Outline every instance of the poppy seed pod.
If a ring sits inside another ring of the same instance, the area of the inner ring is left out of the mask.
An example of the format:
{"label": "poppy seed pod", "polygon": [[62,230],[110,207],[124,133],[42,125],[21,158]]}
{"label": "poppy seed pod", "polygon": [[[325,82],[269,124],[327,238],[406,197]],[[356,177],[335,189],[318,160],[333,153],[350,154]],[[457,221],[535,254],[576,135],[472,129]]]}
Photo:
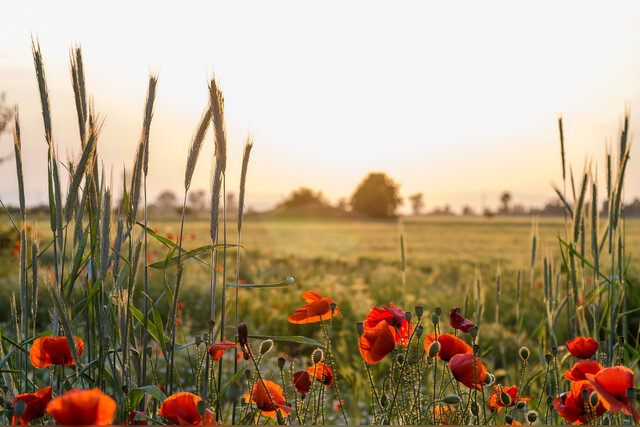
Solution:
{"label": "poppy seed pod", "polygon": [[273,341],[270,339],[266,339],[268,340],[263,341],[260,346],[260,351],[261,355],[263,355],[267,353],[271,350],[273,346]]}
{"label": "poppy seed pod", "polygon": [[479,351],[480,347],[479,344],[475,344],[472,346],[473,354],[476,355],[480,352]]}
{"label": "poppy seed pod", "polygon": [[470,407],[471,412],[474,416],[478,416],[479,412],[479,408],[478,404],[474,401],[472,401]]}
{"label": "poppy seed pod", "polygon": [[624,336],[619,336],[618,339],[618,343],[621,345],[623,345],[625,341]]}
{"label": "poppy seed pod", "polygon": [[440,343],[437,341],[435,341],[430,345],[428,353],[428,357],[433,358],[435,358],[440,350]]}
{"label": "poppy seed pod", "polygon": [[544,357],[547,364],[550,363],[551,363],[553,357],[550,353],[546,353]]}
{"label": "poppy seed pod", "polygon": [[587,389],[582,389],[581,392],[581,396],[584,401],[587,401],[589,396],[589,390]]}
{"label": "poppy seed pod", "polygon": [[422,317],[424,310],[423,306],[418,306],[414,307],[414,310],[418,319],[419,319]]}
{"label": "poppy seed pod", "polygon": [[382,408],[386,408],[386,407],[388,404],[388,397],[385,392],[381,397],[380,399],[380,403]]}
{"label": "poppy seed pod", "polygon": [[316,348],[312,354],[312,360],[314,364],[320,363],[322,361],[324,356],[323,352],[320,348]]}
{"label": "poppy seed pod", "polygon": [[442,399],[443,402],[451,405],[455,405],[461,402],[461,398],[457,395],[453,394],[447,396]]}
{"label": "poppy seed pod", "polygon": [[594,408],[598,405],[599,401],[599,395],[594,390],[589,397],[589,401],[590,405]]}
{"label": "poppy seed pod", "polygon": [[364,326],[363,322],[357,322],[356,325],[356,330],[360,336],[364,333]]}
{"label": "poppy seed pod", "polygon": [[396,358],[397,363],[401,365],[404,363],[405,359],[405,355],[403,353],[399,353]]}
{"label": "poppy seed pod", "polygon": [[330,308],[332,316],[333,316],[334,313],[337,307],[337,304],[335,302],[331,302],[329,306],[330,306]]}
{"label": "poppy seed pod", "polygon": [[522,361],[527,361],[529,357],[530,353],[528,348],[524,346],[520,348],[519,353],[520,357],[524,360]]}
{"label": "poppy seed pod", "polygon": [[248,378],[246,379],[251,379],[251,371],[250,369],[246,369],[244,372],[246,377]]}
{"label": "poppy seed pod", "polygon": [[516,408],[519,409],[524,409],[524,408],[526,404],[526,402],[524,401],[518,401],[516,405]]}
{"label": "poppy seed pod", "polygon": [[439,316],[442,314],[442,310],[441,307],[436,307],[435,310],[434,309],[436,315]]}
{"label": "poppy seed pod", "polygon": [[553,346],[551,350],[551,352],[553,356],[557,356],[558,352],[558,350],[557,346]]}
{"label": "poppy seed pod", "polygon": [[417,326],[414,333],[415,333],[417,338],[420,338],[423,332],[423,327],[421,326]]}
{"label": "poppy seed pod", "polygon": [[529,411],[527,414],[527,419],[529,423],[533,423],[537,420],[538,416],[538,414],[534,411]]}
{"label": "poppy seed pod", "polygon": [[439,322],[439,315],[435,314],[433,315],[432,316],[432,321],[434,325],[437,325]]}
{"label": "poppy seed pod", "polygon": [[278,366],[281,371],[284,367],[286,362],[286,359],[283,357],[279,357],[278,360]]}
{"label": "poppy seed pod", "polygon": [[478,332],[477,327],[473,327],[469,329],[469,334],[470,334],[472,338],[476,338],[478,334]]}
{"label": "poppy seed pod", "polygon": [[202,416],[205,414],[206,410],[206,404],[205,402],[201,400],[202,401],[197,402],[196,407],[198,413]]}
{"label": "poppy seed pod", "polygon": [[200,336],[196,336],[195,338],[195,342],[198,347],[199,347],[199,345],[203,343],[202,337]]}
{"label": "poppy seed pod", "polygon": [[406,312],[405,313],[405,320],[408,322],[410,322],[412,318],[412,313],[408,311]]}
{"label": "poppy seed pod", "polygon": [[511,425],[513,421],[513,417],[511,415],[507,414],[505,417],[505,422],[507,425]]}

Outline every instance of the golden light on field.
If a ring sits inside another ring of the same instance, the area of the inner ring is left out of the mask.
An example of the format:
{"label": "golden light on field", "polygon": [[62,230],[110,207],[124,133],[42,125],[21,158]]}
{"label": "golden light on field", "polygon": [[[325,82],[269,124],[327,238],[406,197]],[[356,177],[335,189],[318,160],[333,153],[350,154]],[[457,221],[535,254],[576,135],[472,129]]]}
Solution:
{"label": "golden light on field", "polygon": [[[74,42],[82,44],[89,92],[105,124],[98,150],[118,190],[123,166],[130,167],[140,131],[148,72],[159,73],[159,87],[151,133],[150,195],[167,188],[181,192],[188,145],[207,100],[207,81],[214,70],[224,92],[229,142],[228,192],[237,187],[244,138],[250,129],[256,138],[249,171],[247,204],[259,208],[271,206],[301,184],[321,190],[333,201],[350,193],[369,170],[383,170],[400,183],[403,196],[422,190],[428,207],[450,203],[455,209],[466,203],[497,205],[500,191],[510,190],[518,202],[540,204],[553,196],[549,183],[561,181],[556,115],[564,115],[568,157],[577,173],[589,157],[602,173],[605,141],[616,144],[623,111],[630,108],[632,133],[638,134],[640,91],[640,4],[634,2],[606,4],[539,2],[530,5],[511,2],[474,3],[282,2],[189,2],[179,6],[157,2],[59,3],[45,2],[11,2],[3,6],[4,23],[0,29],[0,92],[6,92],[8,103],[19,105],[23,131],[27,199],[32,203],[45,202],[46,151],[30,46],[32,34],[40,39],[52,102],[54,134],[62,155],[77,154],[79,144],[68,66],[68,51]],[[0,166],[0,198],[13,203],[17,194],[13,164]],[[209,188],[211,137],[195,174],[193,188]],[[640,196],[640,169],[632,159],[628,175],[626,197]],[[0,156],[10,152],[10,136],[0,138]]]}

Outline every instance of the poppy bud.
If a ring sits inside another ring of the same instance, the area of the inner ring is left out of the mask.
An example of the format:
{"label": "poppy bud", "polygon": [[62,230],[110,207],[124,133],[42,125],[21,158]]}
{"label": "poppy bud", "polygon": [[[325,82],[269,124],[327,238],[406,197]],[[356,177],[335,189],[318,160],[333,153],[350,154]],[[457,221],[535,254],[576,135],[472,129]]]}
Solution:
{"label": "poppy bud", "polygon": [[513,417],[511,415],[507,414],[505,417],[505,424],[510,425],[511,425],[513,421]]}
{"label": "poppy bud", "polygon": [[243,372],[245,372],[245,376],[250,380],[251,376],[251,370],[249,369],[247,369]]}
{"label": "poppy bud", "polygon": [[557,346],[553,346],[551,350],[551,352],[553,356],[557,356],[558,352],[558,350]]}
{"label": "poppy bud", "polygon": [[415,312],[417,316],[418,320],[422,317],[424,309],[423,306],[418,306],[414,307]]}
{"label": "poppy bud", "polygon": [[320,348],[316,348],[312,354],[312,360],[314,364],[320,363],[322,361],[324,356],[323,352]]}
{"label": "poppy bud", "polygon": [[380,399],[380,403],[382,408],[386,408],[386,407],[388,404],[388,397],[385,392],[381,397]]}
{"label": "poppy bud", "polygon": [[524,346],[520,348],[519,353],[520,357],[526,362],[529,357],[530,353],[528,348]]}
{"label": "poppy bud", "polygon": [[522,401],[518,401],[516,405],[516,408],[519,409],[524,409],[524,408],[526,404],[526,402]]}
{"label": "poppy bud", "polygon": [[435,341],[430,345],[428,353],[428,357],[433,358],[435,358],[440,350],[440,343],[437,341]]}
{"label": "poppy bud", "polygon": [[553,357],[550,353],[546,353],[544,357],[547,364],[551,363]]}
{"label": "poppy bud", "polygon": [[503,406],[507,407],[511,405],[511,398],[508,393],[507,393],[501,389],[500,396],[500,402],[501,402]]}
{"label": "poppy bud", "polygon": [[334,313],[337,307],[337,304],[335,302],[331,302],[330,305],[331,315],[333,316]]}
{"label": "poppy bud", "polygon": [[439,316],[437,314],[433,314],[435,315],[432,315],[432,321],[434,325],[437,325],[439,322]]}
{"label": "poppy bud", "polygon": [[589,397],[589,401],[591,406],[595,408],[598,405],[599,401],[599,395],[594,390]]}
{"label": "poppy bud", "polygon": [[606,352],[607,348],[607,344],[606,341],[602,340],[599,344],[599,350],[602,352]]}
{"label": "poppy bud", "polygon": [[636,398],[636,389],[634,388],[628,388],[627,391],[627,397],[631,400],[635,400]]}
{"label": "poppy bud", "polygon": [[529,411],[527,414],[527,418],[528,422],[532,424],[533,423],[537,420],[538,416],[537,412],[533,411]]}
{"label": "poppy bud", "polygon": [[406,312],[405,313],[405,320],[408,322],[410,322],[412,318],[412,313],[408,311]]}
{"label": "poppy bud", "polygon": [[248,360],[251,358],[251,354],[248,343],[248,329],[246,323],[240,323],[237,328],[238,344],[243,352],[243,356],[244,360]]}
{"label": "poppy bud", "polygon": [[364,332],[364,326],[363,322],[357,322],[356,325],[356,329],[359,335],[361,336]]}
{"label": "poppy bud", "polygon": [[486,385],[492,385],[495,381],[495,375],[491,374],[492,373],[487,373],[484,383]]}
{"label": "poppy bud", "polygon": [[300,397],[302,402],[303,401],[304,401],[306,397],[306,393],[302,393]]}
{"label": "poppy bud", "polygon": [[266,339],[268,340],[263,341],[260,346],[260,351],[261,355],[263,355],[267,353],[271,350],[273,346],[273,341],[270,339]]}
{"label": "poppy bud", "polygon": [[14,405],[14,414],[20,417],[26,412],[27,406],[26,402],[22,400],[17,400]]}
{"label": "poppy bud", "polygon": [[196,405],[197,412],[199,413],[202,418],[206,412],[206,404],[205,402],[201,400]]}
{"label": "poppy bud", "polygon": [[405,359],[405,355],[403,353],[399,353],[396,358],[397,363],[400,365],[402,365],[404,363]]}
{"label": "poppy bud", "polygon": [[618,343],[621,345],[623,345],[625,341],[624,336],[619,336],[618,339]]}
{"label": "poppy bud", "polygon": [[476,338],[478,334],[478,332],[477,327],[473,327],[469,329],[469,334],[470,334],[472,338]]}
{"label": "poppy bud", "polygon": [[604,416],[606,417],[603,417],[602,421],[602,425],[610,425],[610,417],[608,416]]}
{"label": "poppy bud", "polygon": [[457,395],[453,394],[447,396],[442,399],[443,402],[451,405],[455,405],[461,402],[461,398]]}
{"label": "poppy bud", "polygon": [[199,345],[203,343],[202,337],[200,336],[196,336],[195,339],[195,343],[199,348]]}
{"label": "poppy bud", "polygon": [[238,398],[242,395],[241,391],[242,391],[239,383],[237,382],[231,382],[227,388],[226,395],[226,399],[230,402],[237,401]]}
{"label": "poppy bud", "polygon": [[470,407],[471,412],[474,416],[478,416],[479,412],[479,408],[478,404],[474,401],[472,401]]}
{"label": "poppy bud", "polygon": [[290,354],[292,358],[295,358],[299,356],[300,352],[298,348],[296,347],[292,347],[290,350]]}
{"label": "poppy bud", "polygon": [[589,397],[589,390],[585,389],[582,389],[581,392],[581,394],[583,401],[587,401]]}
{"label": "poppy bud", "polygon": [[423,327],[421,326],[417,326],[414,333],[415,333],[417,338],[420,338],[423,332]]}
{"label": "poppy bud", "polygon": [[281,371],[284,367],[286,362],[286,359],[283,357],[279,357],[278,360],[278,366]]}
{"label": "poppy bud", "polygon": [[475,344],[472,346],[473,354],[476,355],[480,352],[479,351],[480,347],[479,344]]}
{"label": "poppy bud", "polygon": [[439,316],[442,314],[442,310],[441,307],[436,307],[435,310],[434,309],[436,315]]}

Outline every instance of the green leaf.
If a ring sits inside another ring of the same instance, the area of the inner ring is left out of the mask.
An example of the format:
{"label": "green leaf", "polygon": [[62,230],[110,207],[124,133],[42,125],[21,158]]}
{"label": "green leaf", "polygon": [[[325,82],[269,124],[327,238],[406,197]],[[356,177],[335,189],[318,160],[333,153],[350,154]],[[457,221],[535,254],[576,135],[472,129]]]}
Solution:
{"label": "green leaf", "polygon": [[127,396],[127,399],[131,408],[136,407],[141,401],[145,394],[148,394],[155,398],[160,402],[163,402],[167,397],[158,387],[153,385],[139,387],[130,391]]}
{"label": "green leaf", "polygon": [[[157,333],[158,329],[155,323],[151,319],[147,318],[147,331],[160,345],[164,345],[163,342],[168,340],[168,337],[163,333],[162,339]],[[132,304],[130,304],[130,308],[131,312],[138,321],[144,326],[144,321],[145,315],[140,311]]]}
{"label": "green leaf", "polygon": [[310,338],[302,336],[280,336],[258,335],[248,335],[249,338],[266,340],[269,339],[276,341],[290,342],[302,344],[307,344],[322,347],[326,346]]}
{"label": "green leaf", "polygon": [[[212,246],[215,249],[225,246],[222,243],[217,245],[205,245],[187,252],[183,252],[180,258],[182,262],[188,259],[204,254],[208,253],[212,250]],[[178,264],[178,256],[174,256],[167,259],[150,264],[149,267],[156,269],[162,269],[173,266]],[[197,259],[206,265],[209,266],[209,264],[202,260]],[[238,246],[236,245],[226,245],[229,246]]]}
{"label": "green leaf", "polygon": [[284,287],[294,283],[294,279],[292,277],[282,282],[273,284],[226,284],[225,286],[236,288],[269,288]]}

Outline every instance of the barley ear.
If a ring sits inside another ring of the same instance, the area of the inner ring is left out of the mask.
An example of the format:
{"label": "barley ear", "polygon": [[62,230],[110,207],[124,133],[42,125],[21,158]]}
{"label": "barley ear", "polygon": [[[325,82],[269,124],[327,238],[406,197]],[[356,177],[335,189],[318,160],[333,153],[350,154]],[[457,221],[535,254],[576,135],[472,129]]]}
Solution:
{"label": "barley ear", "polygon": [[242,165],[241,174],[240,189],[239,193],[238,216],[238,231],[240,234],[242,226],[245,196],[246,179],[250,154],[253,146],[253,140],[250,134],[247,138],[244,149]]}
{"label": "barley ear", "polygon": [[185,174],[185,192],[190,188],[192,178],[199,155],[210,123],[212,119],[212,110],[210,104],[202,115],[198,128],[189,147],[187,163]]}

